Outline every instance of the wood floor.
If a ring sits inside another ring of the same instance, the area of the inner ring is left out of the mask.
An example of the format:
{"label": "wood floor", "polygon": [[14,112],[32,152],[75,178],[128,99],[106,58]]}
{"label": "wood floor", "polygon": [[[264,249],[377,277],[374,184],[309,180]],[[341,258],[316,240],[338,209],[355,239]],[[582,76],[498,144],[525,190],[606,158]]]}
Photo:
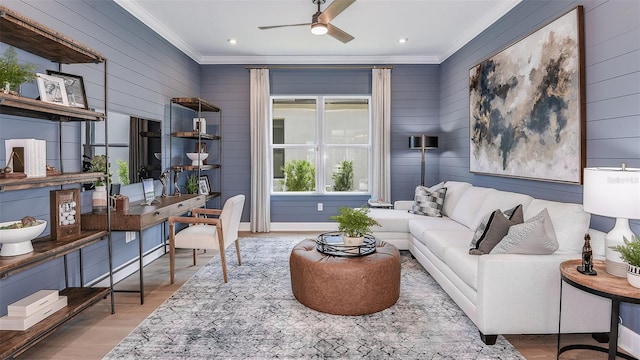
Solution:
{"label": "wood floor", "polygon": [[[116,313],[111,315],[109,299],[101,301],[77,316],[50,336],[21,355],[19,359],[39,359],[81,360],[100,359],[104,356],[199,269],[208,262],[212,255],[199,253],[198,265],[194,267],[191,262],[191,252],[187,250],[178,250],[176,256],[176,279],[173,285],[169,284],[169,260],[168,254],[145,267],[145,305],[140,305],[138,293],[115,293]],[[556,359],[556,335],[511,335],[506,338],[528,359]],[[606,354],[590,351],[574,350],[563,354],[561,359],[607,359]],[[562,335],[563,344],[578,343],[596,344],[588,335]],[[116,289],[138,289],[138,277],[137,272],[115,286]],[[276,236],[273,232],[268,236]],[[247,234],[248,237],[256,234]]]}

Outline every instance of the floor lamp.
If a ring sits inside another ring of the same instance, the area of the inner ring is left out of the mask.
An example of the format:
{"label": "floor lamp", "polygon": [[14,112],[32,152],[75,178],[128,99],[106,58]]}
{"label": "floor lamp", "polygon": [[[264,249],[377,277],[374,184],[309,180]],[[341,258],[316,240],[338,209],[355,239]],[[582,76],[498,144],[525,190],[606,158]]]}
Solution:
{"label": "floor lamp", "polygon": [[416,149],[421,150],[421,186],[425,186],[425,154],[426,150],[438,148],[438,136],[428,136],[424,135],[412,136],[409,137],[409,148],[416,150]]}
{"label": "floor lamp", "polygon": [[598,215],[616,218],[615,226],[605,237],[606,272],[615,276],[626,277],[626,265],[621,258],[619,253],[609,247],[623,244],[623,236],[630,240],[633,235],[629,225],[629,219],[640,219],[640,168],[626,168],[624,162],[621,168],[584,168],[583,211]]}

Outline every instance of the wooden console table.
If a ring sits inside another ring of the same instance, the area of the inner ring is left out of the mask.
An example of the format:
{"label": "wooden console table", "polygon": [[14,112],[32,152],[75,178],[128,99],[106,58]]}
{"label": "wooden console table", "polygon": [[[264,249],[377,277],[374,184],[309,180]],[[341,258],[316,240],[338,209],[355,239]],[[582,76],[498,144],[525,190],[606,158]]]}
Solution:
{"label": "wooden console table", "polygon": [[[206,200],[206,195],[192,195],[170,196],[163,198],[159,198],[150,205],[146,205],[142,203],[130,204],[129,210],[124,212],[116,211],[111,211],[111,231],[134,231],[138,232],[139,264],[139,291],[133,291],[140,293],[140,302],[144,305],[143,256],[143,245],[142,230],[149,228],[167,221],[169,216],[181,215],[191,210],[191,209],[205,206]],[[107,214],[86,213],[82,215],[82,228],[88,230],[102,230],[107,229]]]}
{"label": "wooden console table", "polygon": [[[560,348],[560,340],[561,312],[560,314],[558,338],[558,347],[557,358],[565,351],[576,349],[588,349],[608,353],[608,359],[613,360],[618,356],[626,359],[637,360],[635,357],[617,351],[619,310],[620,302],[640,304],[640,290],[629,285],[626,278],[616,277],[605,272],[605,261],[594,261],[594,268],[597,272],[596,276],[584,275],[577,271],[576,267],[581,265],[581,260],[569,260],[564,262],[560,265],[561,279],[561,289],[560,296],[562,299],[562,284],[565,282],[574,287],[595,295],[611,299],[611,311],[609,341],[609,349],[591,345],[570,345]],[[562,309],[562,304],[560,304],[560,312]]]}

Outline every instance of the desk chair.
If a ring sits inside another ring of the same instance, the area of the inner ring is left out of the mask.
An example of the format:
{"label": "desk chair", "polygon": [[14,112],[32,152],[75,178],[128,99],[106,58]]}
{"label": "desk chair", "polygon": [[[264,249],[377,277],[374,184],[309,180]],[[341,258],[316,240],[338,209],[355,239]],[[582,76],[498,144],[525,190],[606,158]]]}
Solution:
{"label": "desk chair", "polygon": [[[230,244],[235,243],[238,262],[241,266],[241,259],[238,238],[238,230],[245,200],[245,196],[241,194],[228,199],[221,210],[215,209],[196,208],[192,210],[192,217],[183,217],[173,216],[169,217],[170,247],[170,276],[171,284],[174,284],[175,254],[175,248],[186,248],[193,249],[193,262],[196,266],[197,249],[208,249],[220,252],[224,282],[228,282],[225,255],[225,250]],[[190,225],[176,233],[175,228],[176,222]],[[218,218],[211,218],[206,215],[218,216]]]}

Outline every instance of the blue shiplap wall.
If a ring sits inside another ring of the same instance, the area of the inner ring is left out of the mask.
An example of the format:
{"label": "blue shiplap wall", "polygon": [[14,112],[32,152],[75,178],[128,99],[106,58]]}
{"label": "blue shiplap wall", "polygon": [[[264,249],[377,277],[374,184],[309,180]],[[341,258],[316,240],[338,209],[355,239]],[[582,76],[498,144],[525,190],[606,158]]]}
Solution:
{"label": "blue shiplap wall", "polygon": [[[392,71],[392,123],[391,127],[392,167],[392,200],[412,198],[414,186],[420,182],[420,152],[408,150],[408,137],[413,134],[436,133],[438,128],[438,85],[439,74],[437,65],[398,65]],[[202,67],[201,96],[215,103],[223,109],[223,200],[237,193],[247,194],[247,204],[242,221],[249,221],[250,170],[249,71],[242,65],[208,65]],[[371,94],[371,69],[272,69],[270,73],[271,91],[274,95],[284,95],[329,94],[333,95],[356,94]],[[311,195],[282,195],[271,197],[272,222],[327,222],[329,216],[335,214],[340,206],[361,206],[369,196],[357,195],[333,195],[329,196]],[[430,152],[427,156],[427,183],[434,183],[437,178],[437,156]],[[324,203],[324,212],[317,212],[317,202]]]}
{"label": "blue shiplap wall", "polygon": [[[2,4],[104,54],[108,60],[108,110],[119,113],[163,121],[165,134],[168,126],[168,98],[176,96],[198,96],[200,71],[198,65],[120,7],[111,1],[23,1],[7,0]],[[56,259],[0,281],[0,315],[5,315],[7,305],[42,288],[64,288],[62,259]],[[58,132],[58,123],[0,115],[0,145],[8,138],[37,138],[47,140],[47,163],[60,168]],[[49,219],[49,188],[0,193],[0,221],[9,221],[27,215],[34,215],[39,218]],[[64,65],[62,71],[83,76],[90,107],[104,109],[104,74],[102,65]],[[80,171],[80,149],[79,124],[62,123],[64,171]],[[85,279],[89,281],[106,273],[108,269],[106,240],[84,250]],[[114,232],[114,266],[117,267],[135,258],[138,252],[136,242],[125,243],[123,233]],[[35,63],[40,66],[39,72],[44,72],[48,69],[57,70],[57,64],[17,49],[20,60]],[[144,232],[144,251],[158,246],[161,242],[159,226]],[[77,269],[78,263],[77,254],[70,254],[69,259],[71,286],[78,285]],[[90,192],[84,192],[81,197],[84,211],[90,211]],[[25,95],[37,97],[37,90],[35,85],[25,85]],[[131,185],[122,191],[130,194],[142,191],[135,185]],[[5,161],[6,156],[3,144],[0,148],[0,161]],[[8,45],[0,43],[0,51],[4,51]],[[169,145],[164,138],[164,150]]]}
{"label": "blue shiplap wall", "polygon": [[[582,186],[469,174],[468,71],[471,67],[517,40],[578,5],[584,5],[585,14],[586,110],[587,166],[616,166],[625,161],[629,167],[640,167],[640,2],[624,0],[562,1],[525,0],[505,16],[441,64],[440,95],[440,116],[441,136],[440,179],[466,181],[482,186],[527,193],[535,197],[566,202],[582,203]],[[622,310],[623,324],[640,333],[640,307],[624,305]],[[592,227],[606,232],[613,227],[614,219],[594,216],[592,220]],[[632,228],[635,233],[640,233],[640,221],[632,219]]]}

